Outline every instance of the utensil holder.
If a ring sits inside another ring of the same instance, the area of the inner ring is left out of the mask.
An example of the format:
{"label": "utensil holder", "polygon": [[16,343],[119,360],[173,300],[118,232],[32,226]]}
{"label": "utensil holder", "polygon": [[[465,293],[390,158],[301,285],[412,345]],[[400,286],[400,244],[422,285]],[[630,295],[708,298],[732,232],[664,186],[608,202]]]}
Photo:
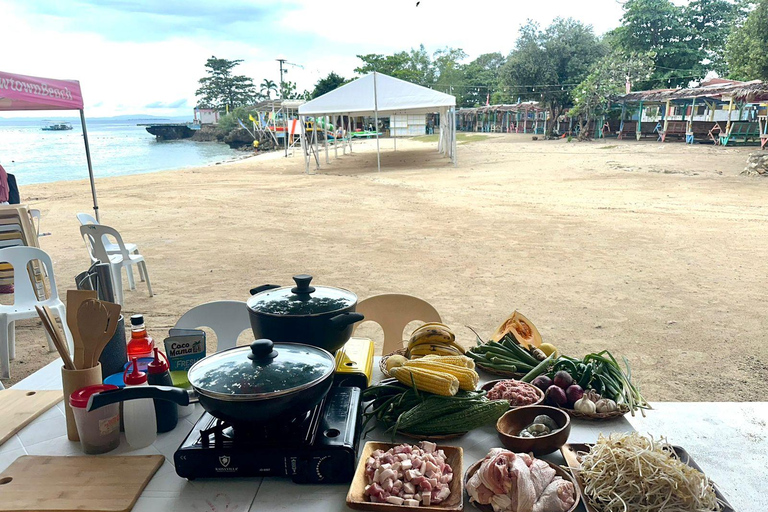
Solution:
{"label": "utensil holder", "polygon": [[117,373],[122,373],[127,360],[126,335],[124,318],[121,314],[114,334],[103,350],[99,358],[102,368],[102,373],[108,376]]}
{"label": "utensil holder", "polygon": [[70,441],[79,441],[79,437],[73,412],[69,404],[70,395],[75,391],[86,386],[102,384],[102,368],[100,362],[97,365],[91,368],[79,370],[67,370],[63,366],[61,370],[62,376],[62,382],[67,431],[67,436]]}

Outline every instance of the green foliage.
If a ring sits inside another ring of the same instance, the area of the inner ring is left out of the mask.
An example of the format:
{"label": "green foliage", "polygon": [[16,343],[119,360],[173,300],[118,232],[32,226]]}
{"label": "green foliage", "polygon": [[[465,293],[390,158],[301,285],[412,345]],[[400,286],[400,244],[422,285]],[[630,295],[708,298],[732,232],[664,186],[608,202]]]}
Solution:
{"label": "green foliage", "polygon": [[684,18],[692,34],[692,42],[704,54],[704,58],[710,62],[705,66],[721,75],[727,74],[727,66],[725,55],[726,36],[739,15],[739,6],[726,0],[693,0],[684,9]]}
{"label": "green foliage", "polygon": [[230,109],[253,102],[256,96],[256,91],[252,79],[243,75],[233,75],[232,70],[243,60],[230,60],[217,58],[213,56],[206,61],[205,67],[207,75],[199,80],[200,87],[196,90],[196,95],[200,97],[199,107],[217,108],[221,110]]}
{"label": "green foliage", "polygon": [[418,50],[403,51],[387,56],[379,54],[356,55],[364,63],[353,71],[358,74],[367,74],[375,71],[423,86],[433,85],[435,77],[431,59],[422,44]]}
{"label": "green foliage", "polygon": [[[606,48],[594,34],[592,27],[571,19],[556,18],[546,30],[542,31],[536,23],[529,20],[527,24],[521,27],[519,37],[514,48],[500,72],[501,80],[509,89],[509,94],[525,100],[537,100],[547,105],[553,118],[558,117],[564,106],[572,103],[571,92],[573,85],[581,82],[589,73],[592,65],[605,54]],[[553,124],[549,124],[549,129],[553,129]]]}
{"label": "green foliage", "polygon": [[461,97],[457,94],[457,105],[469,107],[482,105],[486,103],[488,91],[491,91],[491,104],[510,103],[515,100],[502,89],[500,81],[500,71],[506,60],[501,53],[495,52],[481,55],[464,67],[463,89],[461,91]]}
{"label": "green foliage", "polygon": [[628,54],[634,52],[646,53],[654,52],[656,69],[647,83],[641,84],[641,88],[659,88],[684,86],[694,78],[702,78],[706,73],[702,62],[706,55],[705,51],[699,47],[692,30],[686,23],[685,9],[674,4],[669,0],[628,0],[624,5],[624,14],[622,18],[622,25],[615,30],[611,37],[618,45],[618,50]]}
{"label": "green foliage", "polygon": [[217,135],[221,138],[233,130],[241,128],[237,120],[239,119],[249,126],[249,114],[253,112],[253,108],[248,106],[241,106],[234,109],[227,114],[220,117],[216,127]]}
{"label": "green foliage", "polygon": [[768,82],[768,0],[760,0],[754,10],[750,13],[742,25],[735,27],[728,38],[726,50],[726,56],[731,77],[735,79],[744,80],[760,79]]}
{"label": "green foliage", "polygon": [[260,92],[262,97],[267,100],[271,99],[271,92],[278,93],[278,88],[277,84],[273,81],[268,79],[264,79],[260,86]]}
{"label": "green foliage", "polygon": [[315,87],[311,94],[311,98],[316,98],[334,90],[346,83],[346,79],[332,71],[325,77],[320,79],[315,85]]}
{"label": "green foliage", "polygon": [[611,98],[624,93],[627,80],[632,84],[648,80],[654,70],[652,53],[646,54],[632,54],[628,56],[612,53],[599,60],[593,67],[589,74],[573,91],[574,108],[569,111],[573,117],[581,115],[584,120],[588,120],[605,113],[609,110]]}

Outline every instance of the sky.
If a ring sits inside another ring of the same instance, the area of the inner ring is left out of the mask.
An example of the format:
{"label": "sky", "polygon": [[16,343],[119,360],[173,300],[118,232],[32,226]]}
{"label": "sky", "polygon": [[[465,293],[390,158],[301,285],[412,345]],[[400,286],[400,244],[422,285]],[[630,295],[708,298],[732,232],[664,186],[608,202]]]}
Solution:
{"label": "sky", "polygon": [[0,57],[0,71],[80,81],[88,117],[123,115],[187,116],[191,119],[198,79],[205,75],[205,60],[210,57],[244,60],[235,70],[254,79],[256,85],[266,78],[279,83],[279,56],[302,67],[287,65],[285,79],[297,82],[299,91],[312,90],[316,81],[333,71],[349,79],[360,62],[356,54],[378,53],[387,54],[424,45],[430,53],[444,47],[462,48],[472,59],[483,53],[500,52],[505,55],[513,48],[519,26],[531,18],[546,27],[555,17],[573,17],[592,26],[599,35],[618,25],[623,11],[619,0],[473,0],[421,0],[417,7],[416,0],[336,0],[331,2],[301,0],[0,0],[4,47]]}

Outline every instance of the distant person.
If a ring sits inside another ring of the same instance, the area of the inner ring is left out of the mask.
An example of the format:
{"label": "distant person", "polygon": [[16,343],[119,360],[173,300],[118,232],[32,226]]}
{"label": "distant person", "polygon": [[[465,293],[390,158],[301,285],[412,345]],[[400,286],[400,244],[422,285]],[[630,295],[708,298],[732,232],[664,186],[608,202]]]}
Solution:
{"label": "distant person", "polygon": [[0,205],[7,205],[11,203],[9,203],[10,193],[8,175],[3,167],[0,164]]}
{"label": "distant person", "polygon": [[20,196],[18,187],[16,181],[15,177],[12,173],[7,173],[7,177],[9,192],[9,204],[20,204]]}

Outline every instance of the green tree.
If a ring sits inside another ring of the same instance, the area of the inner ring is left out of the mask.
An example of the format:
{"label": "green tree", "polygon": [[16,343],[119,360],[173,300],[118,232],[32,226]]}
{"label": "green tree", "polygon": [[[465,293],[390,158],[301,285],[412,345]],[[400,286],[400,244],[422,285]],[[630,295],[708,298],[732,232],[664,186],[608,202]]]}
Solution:
{"label": "green tree", "polygon": [[233,75],[232,70],[243,60],[230,60],[217,58],[213,56],[206,61],[205,67],[207,75],[199,80],[200,87],[196,90],[196,96],[200,97],[198,107],[216,108],[222,110],[227,108],[232,109],[239,106],[246,105],[254,101],[256,92],[252,79],[243,75]]}
{"label": "green tree", "polygon": [[609,111],[611,104],[611,98],[624,93],[627,81],[631,84],[648,80],[654,71],[652,54],[633,54],[626,56],[616,53],[611,53],[602,58],[595,64],[587,77],[578,85],[574,89],[572,93],[574,105],[570,112],[570,116],[580,116],[580,126],[579,139],[584,140],[589,136],[584,126],[592,119]]}
{"label": "green tree", "polygon": [[297,93],[297,84],[292,81],[284,81],[281,88],[280,93],[280,98],[285,99],[305,99],[305,95],[307,94],[307,90],[302,93]]}
{"label": "green tree", "polygon": [[609,38],[618,45],[619,50],[626,54],[634,52],[647,53],[652,51],[655,55],[655,72],[647,83],[640,85],[645,88],[658,88],[684,86],[693,79],[702,78],[707,72],[702,62],[707,57],[707,53],[695,36],[691,27],[686,24],[685,9],[674,4],[669,0],[628,0],[624,5],[624,13],[621,24]]}
{"label": "green tree", "polygon": [[273,92],[278,93],[278,88],[277,84],[273,81],[268,79],[264,79],[261,83],[260,88],[260,92],[263,98],[267,99],[267,100],[271,99],[271,93]]}
{"label": "green tree", "polygon": [[742,25],[735,27],[728,38],[726,49],[726,57],[731,78],[742,80],[760,79],[768,82],[768,0],[760,0],[754,10],[750,13]]}
{"label": "green tree", "polygon": [[364,63],[353,70],[358,74],[367,74],[375,71],[420,85],[429,86],[434,83],[435,73],[430,57],[422,44],[419,48],[395,53],[391,55],[374,54],[356,55]]}
{"label": "green tree", "polygon": [[692,41],[707,60],[706,68],[713,70],[722,76],[727,74],[727,65],[725,57],[725,48],[727,36],[739,14],[739,9],[737,5],[727,0],[694,0],[684,7],[683,17],[692,35]]}
{"label": "green tree", "polygon": [[[564,107],[572,102],[571,91],[574,85],[580,83],[588,74],[592,65],[605,54],[605,48],[594,34],[592,27],[571,19],[556,18],[546,30],[540,30],[537,24],[529,20],[527,24],[521,27],[519,37],[514,48],[500,72],[503,85],[507,87],[510,95],[525,99],[536,100],[546,105],[553,119],[558,117]],[[548,130],[550,136],[554,125],[550,123]]]}
{"label": "green tree", "polygon": [[483,54],[464,66],[463,90],[457,95],[457,105],[465,107],[484,105],[490,90],[491,96],[491,102],[495,104],[515,101],[501,85],[500,72],[506,60],[500,52]]}
{"label": "green tree", "polygon": [[461,49],[447,47],[443,49],[438,50],[433,54],[432,67],[432,76],[434,76],[434,82],[429,85],[441,91],[444,91],[457,97],[457,104],[461,105],[464,91],[465,71],[465,66],[459,62],[467,58],[467,54]]}
{"label": "green tree", "polygon": [[332,71],[326,77],[322,78],[315,84],[315,88],[311,94],[311,98],[316,98],[334,90],[346,83],[346,79]]}

